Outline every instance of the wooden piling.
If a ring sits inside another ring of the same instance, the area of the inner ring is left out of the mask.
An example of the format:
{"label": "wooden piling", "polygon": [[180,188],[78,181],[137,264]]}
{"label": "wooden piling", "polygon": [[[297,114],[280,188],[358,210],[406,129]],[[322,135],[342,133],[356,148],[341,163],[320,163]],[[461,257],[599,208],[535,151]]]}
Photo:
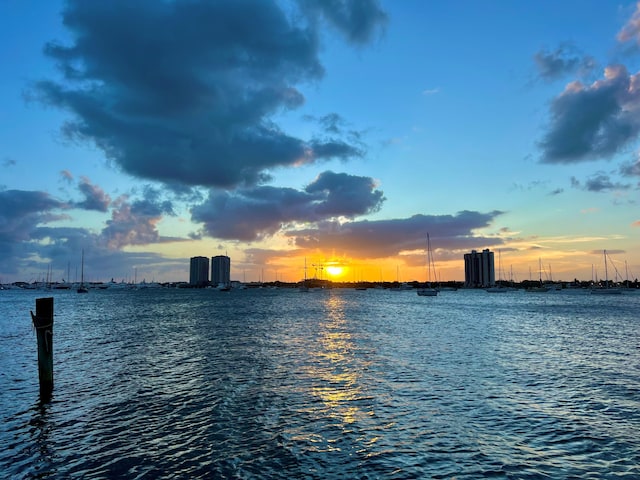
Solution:
{"label": "wooden piling", "polygon": [[53,331],[54,309],[54,300],[52,296],[45,298],[39,298],[35,300],[36,304],[36,314],[31,313],[33,324],[36,330],[38,354],[38,369],[39,375],[40,397],[41,402],[50,400],[53,389]]}

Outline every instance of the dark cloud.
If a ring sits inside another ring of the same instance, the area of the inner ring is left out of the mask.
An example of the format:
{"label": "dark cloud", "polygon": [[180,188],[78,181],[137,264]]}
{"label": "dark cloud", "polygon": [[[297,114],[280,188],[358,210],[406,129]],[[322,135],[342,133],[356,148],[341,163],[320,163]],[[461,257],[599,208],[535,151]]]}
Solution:
{"label": "dark cloud", "polygon": [[556,80],[570,74],[577,73],[583,76],[591,72],[596,66],[595,61],[592,57],[583,55],[574,47],[568,44],[565,44],[552,51],[541,50],[534,55],[534,61],[538,71],[539,75],[543,80],[550,81]]}
{"label": "dark cloud", "polygon": [[305,192],[315,195],[322,195],[323,201],[315,204],[315,212],[323,218],[341,216],[350,217],[378,211],[385,199],[382,191],[376,190],[376,184],[373,179],[367,177],[355,176],[344,173],[336,173],[329,171],[324,171],[313,182],[306,187]]}
{"label": "dark cloud", "polygon": [[383,192],[376,190],[376,183],[370,178],[336,173],[328,171],[321,174],[302,191],[291,188],[282,188],[267,186],[239,189],[232,193],[226,192],[211,192],[207,201],[192,208],[192,221],[203,223],[205,232],[212,237],[250,241],[274,234],[288,225],[297,222],[315,222],[335,217],[351,217],[377,211],[384,200]]}
{"label": "dark cloud", "polygon": [[620,174],[626,177],[640,177],[640,158],[632,162],[623,163],[620,167]]}
{"label": "dark cloud", "polygon": [[87,210],[93,210],[101,212],[107,212],[111,199],[100,187],[93,185],[87,177],[81,177],[78,186],[79,191],[84,195],[85,199],[80,202],[76,202],[74,205],[79,208]]}
{"label": "dark cloud", "polygon": [[176,215],[172,201],[164,198],[162,191],[149,185],[147,185],[142,188],[142,198],[135,201],[132,205],[132,210],[137,214],[149,216],[159,216],[163,215],[174,216]]}
{"label": "dark cloud", "polygon": [[628,184],[624,184],[612,181],[610,176],[603,172],[597,172],[591,176],[582,184],[579,180],[574,177],[571,178],[571,183],[573,187],[592,192],[599,192],[612,191],[627,190],[632,187]]}
{"label": "dark cloud", "polygon": [[321,2],[302,1],[298,9],[293,2],[287,10],[276,0],[179,1],[171,2],[114,0],[109,2],[90,2],[70,0],[63,13],[63,20],[73,39],[70,45],[48,44],[45,51],[60,67],[66,82],[42,81],[35,86],[35,93],[45,102],[68,111],[73,115],[63,130],[70,137],[93,142],[126,172],[135,176],[176,184],[232,188],[238,185],[251,185],[267,181],[269,169],[334,157],[343,158],[360,154],[361,148],[342,138],[309,141],[287,135],[272,120],[273,115],[299,107],[305,99],[296,86],[301,83],[318,81],[325,73],[319,59],[319,18],[324,17],[355,43],[365,42],[385,23],[384,15],[375,0],[360,0]]}
{"label": "dark cloud", "polygon": [[557,188],[550,192],[549,193],[550,196],[555,196],[560,194],[564,192],[564,189],[562,188]]}
{"label": "dark cloud", "polygon": [[33,241],[38,239],[37,231],[40,226],[66,217],[60,212],[68,208],[67,204],[55,199],[45,192],[16,190],[5,190],[0,192],[0,272],[15,273],[18,269],[17,265],[33,252]]}
{"label": "dark cloud", "polygon": [[307,249],[320,248],[324,251],[334,251],[338,254],[356,258],[381,258],[398,255],[402,252],[411,251],[425,248],[426,234],[430,234],[433,248],[445,248],[451,250],[466,250],[484,248],[489,244],[494,245],[501,242],[495,238],[488,239],[474,235],[473,230],[487,227],[503,212],[497,211],[482,213],[470,211],[462,211],[455,215],[415,215],[409,218],[373,221],[366,220],[341,223],[336,221],[328,222],[303,230],[291,231],[286,234],[295,241],[297,247]]}
{"label": "dark cloud", "polygon": [[568,85],[562,94],[554,99],[551,106],[551,123],[548,131],[540,144],[543,151],[542,162],[566,164],[601,158],[609,158],[638,137],[640,130],[640,118],[637,114],[640,103],[640,90],[637,86],[640,81],[640,74],[629,75],[625,67],[617,65],[606,68],[604,78],[590,85],[574,82]]}
{"label": "dark cloud", "polygon": [[45,192],[16,190],[0,191],[0,243],[4,244],[31,240],[31,234],[38,225],[55,221],[65,217],[59,211],[68,208],[68,204],[55,199]]}

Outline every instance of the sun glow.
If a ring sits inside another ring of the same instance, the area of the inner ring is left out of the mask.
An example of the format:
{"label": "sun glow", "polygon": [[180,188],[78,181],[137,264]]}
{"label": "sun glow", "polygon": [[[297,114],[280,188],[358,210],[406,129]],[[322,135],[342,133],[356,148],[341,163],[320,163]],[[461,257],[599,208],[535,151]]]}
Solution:
{"label": "sun glow", "polygon": [[325,267],[326,272],[330,275],[335,277],[336,276],[340,276],[344,271],[343,267],[339,265],[330,265]]}

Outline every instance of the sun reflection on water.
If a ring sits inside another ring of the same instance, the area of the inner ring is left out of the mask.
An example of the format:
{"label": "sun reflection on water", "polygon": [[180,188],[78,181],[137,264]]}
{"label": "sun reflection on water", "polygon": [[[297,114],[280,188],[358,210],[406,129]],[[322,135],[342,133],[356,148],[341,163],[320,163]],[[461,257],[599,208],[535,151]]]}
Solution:
{"label": "sun reflection on water", "polygon": [[325,301],[326,319],[321,328],[319,343],[319,347],[314,354],[317,361],[309,367],[307,373],[316,380],[311,390],[312,394],[322,401],[324,413],[328,414],[331,418],[338,419],[344,425],[352,424],[362,417],[372,415],[362,410],[359,404],[364,398],[359,382],[362,368],[366,367],[357,356],[357,347],[354,342],[351,333],[347,330],[348,324],[345,312],[345,300],[339,295],[330,295]]}

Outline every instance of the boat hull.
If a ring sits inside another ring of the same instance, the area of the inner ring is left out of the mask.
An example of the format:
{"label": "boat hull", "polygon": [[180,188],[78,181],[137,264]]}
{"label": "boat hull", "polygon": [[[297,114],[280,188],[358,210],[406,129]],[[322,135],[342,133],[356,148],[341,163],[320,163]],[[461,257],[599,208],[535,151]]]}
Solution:
{"label": "boat hull", "polygon": [[433,289],[418,289],[417,291],[417,295],[420,296],[437,296],[438,292],[437,290]]}

